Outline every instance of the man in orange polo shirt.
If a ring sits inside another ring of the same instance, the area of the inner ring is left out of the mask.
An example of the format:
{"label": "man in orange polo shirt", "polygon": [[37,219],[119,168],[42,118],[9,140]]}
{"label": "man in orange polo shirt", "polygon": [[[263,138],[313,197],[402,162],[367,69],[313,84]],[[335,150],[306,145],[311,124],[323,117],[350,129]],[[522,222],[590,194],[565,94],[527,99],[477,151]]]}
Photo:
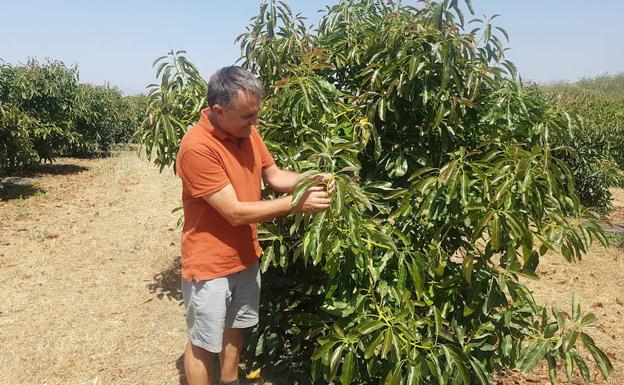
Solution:
{"label": "man in orange polo shirt", "polygon": [[[187,324],[189,329],[189,342],[185,351],[184,366],[189,385],[210,385],[211,353],[219,353],[221,384],[238,384],[238,364],[243,343],[244,329],[256,325],[258,321],[260,278],[258,263],[261,253],[255,224],[297,211],[318,212],[330,208],[332,187],[327,191],[321,187],[314,187],[306,192],[295,207],[291,207],[292,194],[271,200],[261,200],[261,184],[262,180],[274,191],[291,193],[301,174],[282,170],[276,165],[256,128],[263,89],[261,83],[249,72],[240,67],[233,66],[220,69],[209,80],[207,98],[210,107],[202,111],[199,122],[186,133],[181,142],[176,167],[183,184],[183,204],[185,220],[182,238],[182,287]],[[327,181],[328,175],[319,175],[319,181]]]}

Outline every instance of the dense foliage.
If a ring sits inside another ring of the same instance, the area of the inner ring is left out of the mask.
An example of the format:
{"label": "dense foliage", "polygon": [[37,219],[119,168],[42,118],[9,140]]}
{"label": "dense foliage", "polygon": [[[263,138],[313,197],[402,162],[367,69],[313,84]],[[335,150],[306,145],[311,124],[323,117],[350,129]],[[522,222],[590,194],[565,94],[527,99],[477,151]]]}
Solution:
{"label": "dense foliage", "polygon": [[605,75],[590,79],[585,79],[573,84],[563,83],[543,87],[549,100],[582,118],[570,137],[562,141],[576,150],[576,154],[566,154],[566,160],[575,174],[577,190],[584,204],[596,207],[604,208],[609,206],[611,195],[608,188],[615,186],[620,187],[624,185],[624,131],[624,91],[622,87],[624,76],[612,76]]}
{"label": "dense foliage", "polygon": [[[569,378],[575,370],[588,384],[592,379],[585,359],[590,356],[605,377],[613,367],[586,331],[596,317],[582,314],[575,298],[570,313],[538,305],[519,277],[534,277],[541,256],[550,250],[560,251],[567,261],[579,261],[595,239],[606,241],[593,216],[580,205],[570,167],[557,156],[567,150],[555,146],[576,129],[577,122],[545,100],[539,90],[522,85],[513,64],[503,58],[505,31],[482,19],[469,22],[477,27],[471,31],[456,1],[430,2],[414,7],[374,0],[343,1],[325,11],[314,33],[283,3],[264,4],[245,34],[240,36],[243,65],[257,74],[268,89],[259,127],[279,165],[311,175],[318,170],[331,173],[336,182],[333,206],[326,212],[314,215],[298,213],[262,225],[263,271],[262,318],[248,347],[262,367],[273,368],[283,383],[400,384],[489,384],[490,374],[514,367],[528,373],[542,359],[548,363],[552,382],[556,382],[557,366],[562,365]],[[150,111],[142,130],[149,153],[156,152],[159,167],[172,164],[182,134],[196,119],[204,100],[205,83],[180,51],[156,60],[161,84],[153,86]],[[303,180],[295,190],[295,200],[315,182]]]}
{"label": "dense foliage", "polygon": [[70,145],[67,152],[73,155],[88,156],[108,151],[116,144],[123,144],[131,140],[139,123],[142,108],[135,106],[135,101],[139,101],[138,97],[123,97],[118,89],[107,86],[99,86],[88,84],[80,84],[74,100],[74,109],[73,120],[76,132],[80,135],[80,139]]}
{"label": "dense foliage", "polygon": [[96,86],[79,83],[78,67],[69,67],[59,61],[48,61],[43,64],[31,59],[24,65],[13,66],[8,64],[0,64],[0,162],[0,170],[26,166],[43,161],[50,161],[55,157],[61,155],[95,155],[109,150],[113,144],[129,142],[137,125],[139,115],[133,99],[123,97],[118,89],[107,86]]}
{"label": "dense foliage", "polygon": [[153,64],[156,69],[156,77],[161,79],[161,82],[148,85],[148,114],[142,121],[137,134],[145,148],[147,157],[160,167],[161,171],[165,167],[174,163],[178,150],[179,142],[187,127],[198,120],[202,108],[206,107],[206,83],[202,78],[197,68],[184,57],[185,51],[170,52],[167,56],[158,57]]}

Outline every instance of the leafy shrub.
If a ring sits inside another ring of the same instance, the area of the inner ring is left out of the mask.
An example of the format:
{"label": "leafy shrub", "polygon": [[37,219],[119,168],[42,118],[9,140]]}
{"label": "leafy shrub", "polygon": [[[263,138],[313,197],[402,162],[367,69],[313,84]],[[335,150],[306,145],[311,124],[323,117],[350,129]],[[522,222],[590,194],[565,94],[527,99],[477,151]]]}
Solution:
{"label": "leafy shrub", "polygon": [[144,145],[147,157],[151,160],[155,154],[154,163],[159,166],[161,171],[167,166],[175,162],[180,140],[189,125],[194,124],[199,118],[201,109],[206,106],[206,96],[207,84],[202,78],[197,69],[184,55],[185,51],[172,51],[166,56],[162,56],[156,59],[153,64],[156,69],[156,77],[161,79],[160,84],[149,84],[147,116],[143,120],[137,133],[140,142]]}
{"label": "leafy shrub", "polygon": [[20,166],[27,166],[37,163],[39,159],[29,132],[34,128],[36,121],[24,113],[15,106],[4,106],[0,104],[0,170],[13,169]]}
{"label": "leafy shrub", "polygon": [[[260,235],[264,250],[261,266],[264,272],[260,324],[255,328],[248,351],[264,366],[279,372],[284,383],[399,384],[490,384],[489,374],[513,367],[528,372],[541,360],[546,360],[554,383],[559,362],[569,375],[576,369],[587,382],[592,381],[581,349],[587,349],[605,377],[613,367],[585,330],[595,317],[582,314],[575,298],[570,314],[538,305],[518,277],[536,277],[535,270],[546,251],[559,250],[567,261],[579,260],[595,239],[607,242],[594,217],[583,209],[576,194],[570,166],[556,156],[563,151],[554,147],[576,123],[544,99],[539,90],[522,86],[513,64],[503,58],[505,32],[485,20],[472,32],[464,32],[464,17],[456,2],[427,2],[419,8],[373,0],[343,1],[325,11],[314,34],[305,26],[303,16],[294,16],[286,4],[266,3],[240,39],[243,65],[257,73],[268,89],[261,113],[261,131],[279,165],[309,175],[319,170],[331,173],[337,188],[330,210],[314,215],[298,213],[263,224]],[[157,60],[157,74],[163,80],[152,89],[149,114],[142,129],[149,153],[157,152],[156,165],[171,165],[187,123],[194,123],[203,102],[194,97],[206,87],[181,52]],[[296,187],[295,199],[314,182],[302,182]],[[189,71],[179,71],[180,63],[186,63]]]}
{"label": "leafy shrub", "polygon": [[78,136],[72,117],[73,104],[78,88],[78,72],[76,67],[67,67],[62,62],[50,61],[40,65],[36,60],[29,60],[24,66],[13,66],[6,64],[0,65],[0,104],[16,106],[24,114],[33,119],[28,135],[40,160],[49,161],[61,154],[64,148],[78,140]]}
{"label": "leafy shrub", "polygon": [[80,140],[69,147],[68,153],[74,155],[87,156],[109,151],[114,144],[120,144],[129,142],[134,134],[139,123],[140,116],[132,100],[123,96],[118,89],[108,86],[99,86],[88,84],[80,84],[74,105],[74,120],[78,134],[80,134]]}
{"label": "leafy shrub", "polygon": [[26,64],[15,66],[0,62],[0,134],[3,139],[0,152],[0,169],[5,169],[28,166],[40,161],[51,161],[58,155],[95,155],[109,150],[113,144],[128,142],[132,137],[142,113],[136,105],[137,98],[124,98],[117,89],[106,86],[96,86],[78,83],[78,67],[68,67],[61,62],[49,60],[42,64],[34,60],[29,60]]}
{"label": "leafy shrub", "polygon": [[[620,187],[624,185],[624,175],[622,171],[624,167],[624,93],[617,95],[589,88],[588,80],[583,80],[573,84],[560,84],[543,87],[547,97],[553,104],[557,104],[572,114],[579,115],[570,119],[578,119],[569,136],[561,140],[561,144],[569,146],[575,150],[576,155],[570,154],[562,155],[571,167],[575,176],[577,188],[582,201],[585,205],[603,208],[608,208],[612,196],[608,188],[613,186]],[[600,84],[606,87],[604,77]]]}

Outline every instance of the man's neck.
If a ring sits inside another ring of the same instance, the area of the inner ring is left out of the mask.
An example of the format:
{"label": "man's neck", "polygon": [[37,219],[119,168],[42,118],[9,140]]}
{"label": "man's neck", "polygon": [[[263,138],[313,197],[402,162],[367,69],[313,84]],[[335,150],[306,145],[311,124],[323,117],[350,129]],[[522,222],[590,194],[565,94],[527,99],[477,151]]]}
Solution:
{"label": "man's neck", "polygon": [[239,138],[233,135],[222,129],[218,123],[217,123],[213,113],[209,109],[207,116],[210,122],[213,127],[213,129],[218,130],[222,132],[228,137],[234,139],[240,147],[242,144],[245,138]]}

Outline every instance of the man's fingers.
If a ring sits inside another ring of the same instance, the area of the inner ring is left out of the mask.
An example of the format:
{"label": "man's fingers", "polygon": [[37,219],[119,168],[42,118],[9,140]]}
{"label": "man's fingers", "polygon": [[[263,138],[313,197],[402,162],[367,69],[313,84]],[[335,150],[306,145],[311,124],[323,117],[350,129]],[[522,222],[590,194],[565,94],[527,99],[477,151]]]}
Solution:
{"label": "man's fingers", "polygon": [[311,187],[307,190],[310,191],[314,192],[317,191],[324,191],[325,189],[325,187],[321,185],[316,185]]}
{"label": "man's fingers", "polygon": [[310,209],[309,212],[315,213],[327,210],[330,206],[331,205],[325,205],[316,207]]}

